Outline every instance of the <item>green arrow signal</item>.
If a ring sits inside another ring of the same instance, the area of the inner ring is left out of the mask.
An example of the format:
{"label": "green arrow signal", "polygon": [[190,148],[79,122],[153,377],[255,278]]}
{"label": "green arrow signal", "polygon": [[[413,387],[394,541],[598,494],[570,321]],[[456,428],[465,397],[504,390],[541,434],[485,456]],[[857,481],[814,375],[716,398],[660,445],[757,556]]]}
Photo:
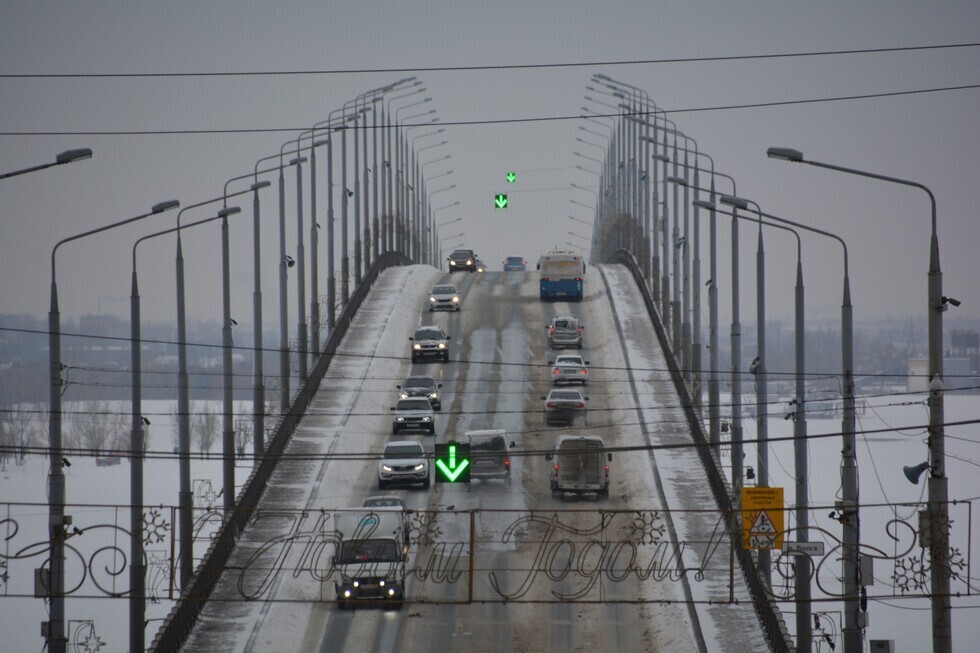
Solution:
{"label": "green arrow signal", "polygon": [[451,443],[448,447],[448,466],[442,459],[438,459],[434,462],[437,468],[449,482],[455,482],[469,465],[469,460],[464,458],[458,461],[456,454],[457,446]]}
{"label": "green arrow signal", "polygon": [[501,209],[506,208],[508,204],[508,200],[507,195],[503,194],[497,194],[494,199],[496,208]]}
{"label": "green arrow signal", "polygon": [[516,180],[516,173],[515,173],[511,171],[506,174],[506,179],[508,183],[514,183]]}

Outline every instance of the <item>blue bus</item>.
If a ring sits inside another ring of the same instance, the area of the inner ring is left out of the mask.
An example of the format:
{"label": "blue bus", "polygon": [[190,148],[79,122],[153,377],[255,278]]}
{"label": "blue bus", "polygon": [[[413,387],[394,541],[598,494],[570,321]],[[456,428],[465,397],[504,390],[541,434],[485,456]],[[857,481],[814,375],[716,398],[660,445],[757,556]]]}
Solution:
{"label": "blue bus", "polygon": [[545,302],[550,300],[581,301],[584,294],[585,261],[581,255],[571,251],[553,251],[541,256],[538,266],[540,271],[540,299]]}

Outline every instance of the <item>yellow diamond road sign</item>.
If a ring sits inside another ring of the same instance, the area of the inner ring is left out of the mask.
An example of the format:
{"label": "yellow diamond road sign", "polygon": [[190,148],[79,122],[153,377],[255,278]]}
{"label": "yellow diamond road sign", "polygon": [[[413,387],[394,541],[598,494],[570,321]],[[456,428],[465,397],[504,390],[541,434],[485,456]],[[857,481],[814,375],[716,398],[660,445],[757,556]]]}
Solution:
{"label": "yellow diamond road sign", "polygon": [[783,488],[755,487],[744,487],[742,491],[742,524],[743,548],[748,549],[780,549],[783,542],[784,521],[783,514]]}

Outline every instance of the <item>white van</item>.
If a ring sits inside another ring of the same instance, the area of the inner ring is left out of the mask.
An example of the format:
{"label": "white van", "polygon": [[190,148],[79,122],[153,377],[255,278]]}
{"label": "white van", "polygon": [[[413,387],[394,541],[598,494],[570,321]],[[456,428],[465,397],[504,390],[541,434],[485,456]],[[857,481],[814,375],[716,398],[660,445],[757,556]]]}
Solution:
{"label": "white van", "polygon": [[546,460],[553,461],[550,479],[552,496],[564,500],[566,493],[580,494],[595,493],[599,499],[607,499],[609,492],[609,463],[612,459],[612,454],[605,451],[605,444],[599,435],[565,435],[559,437],[553,453],[546,454]]}

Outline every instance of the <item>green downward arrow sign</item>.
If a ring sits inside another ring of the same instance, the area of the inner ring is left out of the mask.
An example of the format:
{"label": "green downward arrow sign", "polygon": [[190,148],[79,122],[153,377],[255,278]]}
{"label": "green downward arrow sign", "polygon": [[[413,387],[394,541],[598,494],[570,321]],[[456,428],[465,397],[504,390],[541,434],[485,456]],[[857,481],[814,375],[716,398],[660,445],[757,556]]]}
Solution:
{"label": "green downward arrow sign", "polygon": [[437,459],[435,463],[438,468],[449,482],[455,482],[463,472],[469,465],[469,459],[464,459],[457,461],[455,444],[450,444],[448,448],[449,453],[448,460],[448,465],[441,459]]}
{"label": "green downward arrow sign", "polygon": [[506,208],[508,203],[507,195],[503,194],[497,194],[494,199],[496,208],[501,209]]}
{"label": "green downward arrow sign", "polygon": [[506,179],[508,183],[514,183],[516,180],[516,174],[513,172],[508,172],[506,175]]}

